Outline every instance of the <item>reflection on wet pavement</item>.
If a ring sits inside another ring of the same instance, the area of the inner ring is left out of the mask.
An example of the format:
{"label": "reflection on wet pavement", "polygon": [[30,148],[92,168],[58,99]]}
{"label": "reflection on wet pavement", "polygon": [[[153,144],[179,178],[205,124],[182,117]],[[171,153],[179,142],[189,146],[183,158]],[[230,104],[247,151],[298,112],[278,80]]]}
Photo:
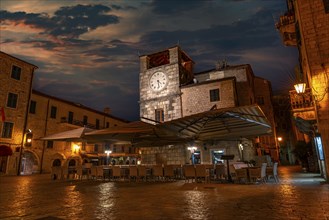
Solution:
{"label": "reflection on wet pavement", "polygon": [[279,171],[281,181],[278,185],[273,182],[265,184],[246,185],[242,184],[194,183],[185,183],[184,181],[168,182],[112,182],[96,180],[71,181],[51,180],[49,175],[19,176],[0,177],[0,219],[12,220],[21,219],[40,219],[49,220],[72,219],[109,219],[113,220],[132,219],[204,219],[251,219],[286,219],[290,220],[297,219],[324,219],[329,220],[329,185],[320,183],[318,177],[314,178],[314,174],[302,174],[294,175],[294,168],[281,167]]}

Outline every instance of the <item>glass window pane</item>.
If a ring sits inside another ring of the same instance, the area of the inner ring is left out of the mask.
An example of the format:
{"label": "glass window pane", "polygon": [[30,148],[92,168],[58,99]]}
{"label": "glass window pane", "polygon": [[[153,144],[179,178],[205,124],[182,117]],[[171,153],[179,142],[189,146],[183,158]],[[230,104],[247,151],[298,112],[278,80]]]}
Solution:
{"label": "glass window pane", "polygon": [[13,93],[10,93],[8,94],[7,107],[16,108],[17,104],[17,101],[18,95]]}
{"label": "glass window pane", "polygon": [[21,72],[21,68],[14,65],[13,64],[12,69],[11,78],[18,80],[20,80]]}
{"label": "glass window pane", "polygon": [[13,123],[9,122],[4,122],[2,133],[2,138],[10,138],[12,137],[13,127]]}

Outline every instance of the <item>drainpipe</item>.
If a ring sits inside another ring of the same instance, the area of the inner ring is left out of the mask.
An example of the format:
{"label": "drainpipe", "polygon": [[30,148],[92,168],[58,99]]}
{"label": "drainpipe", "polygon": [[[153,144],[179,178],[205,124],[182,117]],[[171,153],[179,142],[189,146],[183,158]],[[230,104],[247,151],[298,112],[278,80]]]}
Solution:
{"label": "drainpipe", "polygon": [[22,139],[21,144],[19,155],[18,165],[17,172],[17,176],[21,175],[20,174],[20,172],[21,166],[22,158],[24,143],[25,136],[27,128],[28,117],[29,113],[29,108],[30,102],[32,91],[32,85],[34,73],[34,70],[38,67],[33,67],[32,70],[30,82],[30,85],[28,97],[28,103],[26,107],[24,123],[23,128],[23,135]]}
{"label": "drainpipe", "polygon": [[[46,141],[43,141],[43,145],[41,157],[40,164],[40,174],[42,174],[43,162],[45,149],[46,145]],[[44,136],[46,136],[47,130],[48,118],[49,110],[49,106],[50,100],[49,98],[47,104],[47,108],[45,122]]]}

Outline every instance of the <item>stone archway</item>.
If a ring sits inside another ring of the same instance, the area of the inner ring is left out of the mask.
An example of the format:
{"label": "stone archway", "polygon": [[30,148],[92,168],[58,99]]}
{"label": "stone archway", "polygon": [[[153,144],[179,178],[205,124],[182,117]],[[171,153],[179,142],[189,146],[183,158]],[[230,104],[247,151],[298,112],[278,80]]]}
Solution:
{"label": "stone archway", "polygon": [[53,167],[58,166],[60,167],[62,164],[61,160],[59,159],[55,159],[52,163],[52,165]]}
{"label": "stone archway", "polygon": [[21,175],[30,175],[34,173],[37,173],[39,169],[39,159],[35,153],[31,151],[28,150],[24,152],[21,159]]}

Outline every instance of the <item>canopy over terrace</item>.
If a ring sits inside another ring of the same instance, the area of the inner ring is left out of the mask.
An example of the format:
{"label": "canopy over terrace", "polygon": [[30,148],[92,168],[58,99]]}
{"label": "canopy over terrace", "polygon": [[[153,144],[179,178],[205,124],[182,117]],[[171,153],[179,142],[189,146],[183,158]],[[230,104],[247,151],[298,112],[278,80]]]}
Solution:
{"label": "canopy over terrace", "polygon": [[80,128],[79,128],[62,132],[53,134],[40,138],[40,140],[59,141],[65,141],[78,142],[82,142],[86,141],[84,138],[85,134],[94,130],[86,127],[82,127]]}
{"label": "canopy over terrace", "polygon": [[106,141],[110,142],[125,141],[130,143],[134,146],[146,147],[147,146],[158,146],[185,143],[193,141],[221,140],[236,139],[243,137],[252,137],[269,134],[272,132],[271,127],[263,112],[258,105],[252,105],[250,106],[246,106],[212,110],[159,124],[154,125],[140,121],[130,123],[126,125],[90,132],[85,135],[85,139],[96,141]]}
{"label": "canopy over terrace", "polygon": [[134,146],[159,146],[172,144],[183,143],[189,140],[189,137],[185,138],[179,137],[173,132],[169,130],[163,129],[158,125],[155,125],[140,121],[134,121],[136,122],[131,122],[125,125],[112,127],[110,128],[94,131],[86,133],[85,138],[89,141],[98,141],[114,143],[118,144],[120,143],[127,144],[131,144]]}

